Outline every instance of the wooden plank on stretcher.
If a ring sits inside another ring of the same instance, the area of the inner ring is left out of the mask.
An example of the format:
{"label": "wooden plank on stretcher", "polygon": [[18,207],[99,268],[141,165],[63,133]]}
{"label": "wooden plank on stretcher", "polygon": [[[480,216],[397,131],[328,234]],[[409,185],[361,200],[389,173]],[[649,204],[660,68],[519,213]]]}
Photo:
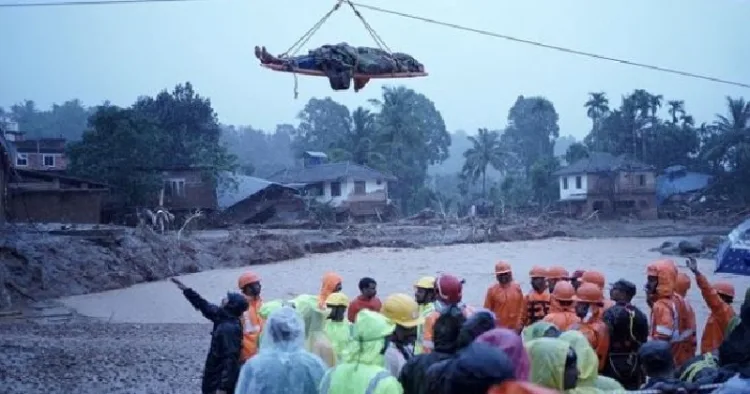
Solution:
{"label": "wooden plank on stretcher", "polygon": [[[324,77],[327,76],[322,71],[318,70],[303,69],[286,65],[276,64],[261,64],[261,66],[274,71],[300,74],[301,75]],[[399,73],[369,74],[363,74],[355,73],[354,78],[385,79],[411,78],[424,77],[428,76],[429,74],[425,72],[401,72]]]}

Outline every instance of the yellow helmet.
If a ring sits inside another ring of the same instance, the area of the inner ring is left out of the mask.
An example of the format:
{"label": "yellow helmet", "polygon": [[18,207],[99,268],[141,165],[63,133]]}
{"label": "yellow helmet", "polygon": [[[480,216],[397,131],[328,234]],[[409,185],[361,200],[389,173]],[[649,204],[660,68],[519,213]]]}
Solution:
{"label": "yellow helmet", "polygon": [[380,312],[392,322],[398,325],[409,328],[417,326],[423,323],[424,319],[420,316],[418,304],[413,299],[413,298],[405,294],[393,294],[386,298],[383,304]]}
{"label": "yellow helmet", "polygon": [[434,289],[436,278],[431,276],[427,276],[420,278],[414,285],[415,288],[432,289]]}
{"label": "yellow helmet", "polygon": [[339,306],[348,306],[349,302],[349,300],[347,296],[343,293],[339,292],[335,293],[333,293],[326,298],[326,305]]}

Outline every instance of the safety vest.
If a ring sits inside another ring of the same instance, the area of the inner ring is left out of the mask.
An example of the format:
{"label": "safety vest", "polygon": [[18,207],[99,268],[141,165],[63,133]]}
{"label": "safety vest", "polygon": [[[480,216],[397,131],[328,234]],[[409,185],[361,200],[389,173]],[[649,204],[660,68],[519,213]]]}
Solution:
{"label": "safety vest", "polygon": [[[415,343],[414,354],[417,355],[423,353],[424,329],[424,322],[417,327],[417,339]],[[435,309],[434,303],[430,303],[428,304],[419,306],[420,310],[420,315],[426,320],[427,318]]]}
{"label": "safety vest", "polygon": [[[365,391],[363,394],[374,394],[376,390],[379,383],[383,380],[387,378],[392,376],[390,372],[386,370],[382,370],[375,375],[371,378]],[[325,375],[321,384],[319,394],[329,394],[332,376],[338,367],[334,367]]]}

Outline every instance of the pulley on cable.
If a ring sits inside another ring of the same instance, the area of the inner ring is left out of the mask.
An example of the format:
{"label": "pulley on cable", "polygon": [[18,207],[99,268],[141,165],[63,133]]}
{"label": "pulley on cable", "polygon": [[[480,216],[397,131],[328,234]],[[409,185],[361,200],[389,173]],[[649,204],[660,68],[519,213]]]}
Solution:
{"label": "pulley on cable", "polygon": [[[338,0],[333,8],[328,12],[285,52],[278,56],[270,55],[265,47],[255,47],[255,56],[261,61],[261,66],[276,71],[293,73],[295,80],[295,99],[298,95],[297,87],[297,74],[311,76],[323,76],[327,77],[333,90],[348,90],[353,79],[355,91],[359,91],[372,79],[414,78],[427,76],[423,65],[413,57],[404,53],[392,52],[379,35],[368,23],[350,0]],[[375,42],[378,47],[354,47],[344,43],[322,46],[311,50],[305,55],[296,55],[302,48],[335,11],[339,9],[343,2],[348,4]]]}

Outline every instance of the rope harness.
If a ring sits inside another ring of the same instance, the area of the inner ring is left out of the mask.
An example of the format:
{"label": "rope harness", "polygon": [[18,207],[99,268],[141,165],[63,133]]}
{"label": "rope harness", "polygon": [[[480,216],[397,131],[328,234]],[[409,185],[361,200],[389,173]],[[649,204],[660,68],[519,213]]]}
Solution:
{"label": "rope harness", "polygon": [[[352,2],[351,0],[337,0],[336,4],[322,17],[284,52],[279,56],[285,63],[293,75],[294,81],[294,98],[297,99],[299,94],[298,89],[299,85],[297,73],[295,71],[298,65],[293,58],[309,41],[312,37],[333,14],[345,3],[349,5],[357,18],[361,21],[370,36],[371,36],[378,48],[388,53],[390,59],[394,64],[394,70],[398,69],[399,62],[393,58],[392,51],[382,38],[366,20]],[[359,63],[359,57],[357,55],[354,67],[355,73]],[[390,74],[395,77],[395,71]]]}

